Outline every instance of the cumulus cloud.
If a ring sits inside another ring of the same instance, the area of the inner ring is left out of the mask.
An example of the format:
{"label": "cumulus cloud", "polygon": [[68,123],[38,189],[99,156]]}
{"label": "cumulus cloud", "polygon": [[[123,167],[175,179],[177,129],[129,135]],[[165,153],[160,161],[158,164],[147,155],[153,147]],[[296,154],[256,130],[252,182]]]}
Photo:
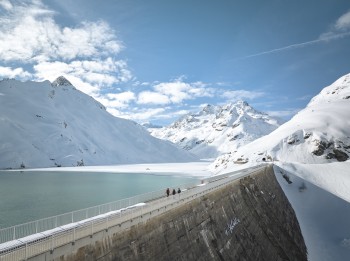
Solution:
{"label": "cumulus cloud", "polygon": [[3,9],[7,10],[11,10],[13,7],[13,6],[10,1],[6,0],[2,0],[0,1],[0,5]]}
{"label": "cumulus cloud", "polygon": [[[116,112],[115,110],[120,109],[124,109],[128,107],[130,103],[136,99],[136,97],[134,93],[130,91],[124,91],[126,92],[116,93],[109,93],[96,98],[97,100],[106,106],[107,110],[110,110]],[[118,113],[120,113],[119,110]]]}
{"label": "cumulus cloud", "polygon": [[23,79],[26,79],[30,77],[31,75],[30,73],[26,71],[22,68],[21,67],[15,68],[14,69],[10,67],[6,67],[0,66],[0,78],[14,78],[19,77]]}
{"label": "cumulus cloud", "polygon": [[183,82],[184,77],[182,77],[173,81],[169,82],[154,83],[152,87],[152,91],[142,91],[139,95],[138,103],[143,104],[181,104],[183,101],[200,97],[213,97],[215,92],[214,88],[208,88],[206,83],[201,82],[197,82],[191,83]]}
{"label": "cumulus cloud", "polygon": [[[35,79],[42,80],[46,79],[53,81],[57,76],[62,75],[68,78],[72,79],[72,84],[82,91],[95,97],[99,96],[98,94],[101,88],[111,86],[118,83],[126,82],[132,78],[132,76],[128,69],[125,61],[115,60],[111,58],[105,59],[97,59],[93,61],[89,60],[76,60],[68,63],[60,61],[52,62],[41,62],[33,66]],[[80,82],[76,80],[80,78]]]}
{"label": "cumulus cloud", "polygon": [[138,121],[142,121],[154,119],[161,119],[169,116],[166,116],[168,115],[163,113],[167,110],[164,108],[146,108],[142,109],[138,108],[137,110],[131,111],[120,111],[114,108],[107,108],[107,111],[113,115],[117,117],[121,117],[127,119]]}
{"label": "cumulus cloud", "polygon": [[141,104],[154,104],[161,105],[168,104],[170,103],[170,99],[165,95],[160,93],[148,91],[144,91],[140,93],[139,94],[138,99],[138,103]]}
{"label": "cumulus cloud", "polygon": [[39,0],[10,1],[2,0],[0,6],[3,10],[0,19],[0,59],[3,63],[22,64],[31,69],[25,72],[15,68],[10,74],[8,66],[2,69],[2,75],[7,75],[23,79],[30,78],[34,80],[48,80],[52,81],[61,75],[65,76],[80,90],[94,97],[99,97],[102,88],[112,86],[119,83],[126,82],[132,79],[132,75],[125,61],[116,57],[123,48],[122,43],[118,40],[114,31],[105,21],[92,22],[84,21],[74,26],[60,26],[54,19],[57,13],[50,9]]}
{"label": "cumulus cloud", "polygon": [[117,53],[121,51],[122,45],[116,38],[114,31],[110,28],[108,24],[102,21],[94,22],[83,22],[75,27],[62,27],[57,24],[54,19],[55,12],[50,10],[39,1],[24,1],[18,2],[10,8],[6,9],[5,15],[0,19],[1,23],[0,30],[0,59],[6,61],[18,61],[30,63],[37,61],[62,60],[70,60],[78,58],[94,57],[98,57],[102,54]]}

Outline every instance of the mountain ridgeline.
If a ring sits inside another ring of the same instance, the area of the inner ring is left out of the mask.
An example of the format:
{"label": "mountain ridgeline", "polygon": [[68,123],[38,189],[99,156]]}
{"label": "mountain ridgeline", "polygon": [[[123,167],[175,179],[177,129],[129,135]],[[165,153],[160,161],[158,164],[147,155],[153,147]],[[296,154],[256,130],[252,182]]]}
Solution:
{"label": "mountain ridgeline", "polygon": [[196,113],[190,113],[184,116],[169,126],[161,128],[148,128],[152,135],[158,138],[168,140],[193,153],[202,158],[214,158],[224,153],[234,151],[241,146],[247,144],[260,137],[270,133],[278,127],[282,123],[279,119],[271,117],[264,113],[257,111],[245,101],[238,101],[238,102],[220,106],[207,105],[200,111]]}
{"label": "mountain ridgeline", "polygon": [[324,89],[310,101],[306,108],[297,113],[293,118],[268,135],[258,139],[251,143],[241,147],[237,151],[226,154],[216,159],[212,166],[212,170],[217,171],[221,171],[229,168],[236,163],[244,163],[255,164],[263,159],[262,158],[286,162],[295,162],[307,164],[317,164],[347,161],[350,155],[350,74],[346,74]]}
{"label": "mountain ridgeline", "polygon": [[152,137],[143,127],[132,121],[115,117],[108,113],[104,106],[89,96],[79,91],[65,77],[60,77],[52,83],[48,81],[40,82],[22,82],[10,79],[0,81],[0,169],[63,166],[104,165],[128,163],[173,162],[185,162],[197,160],[195,156],[178,148],[169,142]]}

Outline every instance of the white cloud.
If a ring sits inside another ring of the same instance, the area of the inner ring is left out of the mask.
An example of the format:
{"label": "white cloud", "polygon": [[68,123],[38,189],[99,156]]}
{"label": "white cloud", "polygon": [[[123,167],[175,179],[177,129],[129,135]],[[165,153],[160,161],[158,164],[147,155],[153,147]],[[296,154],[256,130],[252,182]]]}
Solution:
{"label": "white cloud", "polygon": [[105,95],[100,96],[95,98],[100,102],[105,106],[106,106],[107,110],[112,110],[117,108],[120,109],[124,109],[128,107],[130,102],[131,102],[137,99],[134,93],[130,91],[125,91],[127,92],[115,93],[109,93]]}
{"label": "white cloud", "polygon": [[50,10],[39,1],[23,1],[23,3],[18,2],[12,8],[8,9],[6,13],[0,20],[1,24],[0,29],[0,59],[6,61],[18,61],[30,63],[34,61],[46,61],[59,59],[66,60],[70,60],[79,58],[96,57],[112,53],[119,53],[123,47],[121,43],[116,38],[114,31],[110,28],[108,24],[102,21],[94,22],[84,22],[75,27],[60,27],[54,20],[55,11]]}
{"label": "white cloud", "polygon": [[259,92],[242,90],[235,90],[231,91],[224,91],[221,96],[222,97],[227,99],[231,102],[233,102],[239,100],[246,100],[246,99],[250,100],[264,96],[264,94],[263,92]]}
{"label": "white cloud", "polygon": [[266,112],[271,116],[276,117],[288,118],[293,116],[298,113],[301,109],[290,109],[286,110],[274,111],[270,111]]}
{"label": "white cloud", "polygon": [[188,93],[188,90],[192,88],[189,84],[182,82],[177,82],[170,82],[160,83],[154,86],[154,90],[160,93],[169,97],[170,101],[174,103],[179,103],[183,101],[185,99],[189,99],[190,97]]}
{"label": "white cloud", "polygon": [[350,28],[350,11],[349,11],[343,15],[337,20],[335,24],[335,28],[338,30],[345,30]]}
{"label": "white cloud", "polygon": [[26,0],[9,2],[3,0],[0,6],[5,9],[0,18],[0,61],[5,64],[9,63],[26,64],[26,68],[33,67],[27,72],[17,70],[10,73],[8,68],[2,74],[21,78],[26,77],[36,80],[53,80],[62,75],[69,79],[75,87],[86,93],[98,98],[101,88],[108,87],[131,80],[133,77],[125,61],[116,58],[117,54],[122,50],[123,46],[110,26],[105,21],[91,22],[86,21],[71,27],[58,25],[54,19],[56,12],[50,9],[39,0]]}
{"label": "white cloud", "polygon": [[180,111],[176,111],[172,113],[173,115],[180,116],[187,114],[191,111],[188,110],[178,110]]}
{"label": "white cloud", "polygon": [[126,111],[122,112],[116,109],[112,108],[107,108],[108,113],[109,112],[113,115],[117,117],[121,117],[127,119],[138,121],[143,121],[153,119],[160,119],[167,115],[162,114],[167,110],[164,108],[155,108],[139,109],[135,111]]}
{"label": "white cloud", "polygon": [[139,93],[137,102],[140,104],[151,104],[160,105],[169,104],[170,102],[169,98],[165,95],[160,93],[148,91],[144,91],[140,93]]}
{"label": "white cloud", "polygon": [[107,97],[111,99],[118,100],[124,103],[127,103],[131,101],[136,99],[136,97],[134,93],[130,91],[125,91],[127,92],[118,93],[114,94],[114,93],[107,94]]}
{"label": "white cloud", "polygon": [[167,96],[170,102],[175,104],[184,102],[184,100],[193,99],[197,97],[212,97],[215,91],[211,88],[206,88],[207,84],[200,82],[189,83],[183,82],[184,76],[182,76],[180,80],[178,79],[172,82],[165,82],[159,83],[153,86],[154,91],[163,95]]}
{"label": "white cloud", "polygon": [[10,1],[6,0],[0,0],[0,6],[6,10],[10,10],[14,7],[13,6]]}
{"label": "white cloud", "polygon": [[79,78],[81,81],[72,80],[72,84],[82,91],[92,96],[97,97],[101,88],[113,85],[121,82],[125,82],[131,79],[131,73],[128,71],[126,63],[122,61],[115,61],[110,58],[104,60],[86,61],[88,60],[73,61],[69,63],[57,61],[58,62],[41,62],[34,66],[34,75],[37,80],[48,80],[52,81],[61,75],[62,75],[68,78]]}
{"label": "white cloud", "polygon": [[12,69],[11,67],[6,67],[0,66],[0,77],[3,78],[15,78],[17,77],[22,79],[26,79],[30,77],[32,75],[28,72],[23,70],[24,69],[20,67]]}

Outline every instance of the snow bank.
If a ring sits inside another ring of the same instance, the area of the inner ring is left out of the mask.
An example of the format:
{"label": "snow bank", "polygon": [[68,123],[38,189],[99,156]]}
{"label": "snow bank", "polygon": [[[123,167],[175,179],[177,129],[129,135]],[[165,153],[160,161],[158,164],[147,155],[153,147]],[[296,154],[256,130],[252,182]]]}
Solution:
{"label": "snow bank", "polygon": [[[297,216],[308,251],[308,260],[313,261],[340,261],[349,260],[350,254],[350,216],[349,191],[349,180],[347,177],[343,180],[348,163],[333,163],[331,164],[308,165],[292,164],[280,164],[280,166],[274,166],[276,177],[289,200]],[[345,197],[347,201],[343,200]]]}
{"label": "snow bank", "polygon": [[[319,164],[311,164],[289,163],[280,163],[276,162],[276,165],[282,169],[291,173],[335,195],[350,203],[350,161],[346,162],[339,163]],[[350,226],[350,219],[349,224]]]}

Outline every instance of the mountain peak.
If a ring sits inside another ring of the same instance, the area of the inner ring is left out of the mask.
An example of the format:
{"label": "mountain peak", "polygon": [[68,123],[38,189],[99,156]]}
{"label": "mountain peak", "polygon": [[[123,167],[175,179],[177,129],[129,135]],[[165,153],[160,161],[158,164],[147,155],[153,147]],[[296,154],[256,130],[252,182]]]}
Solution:
{"label": "mountain peak", "polygon": [[245,101],[240,101],[233,103],[229,103],[225,105],[213,105],[207,104],[202,107],[201,111],[197,112],[192,112],[183,116],[169,126],[158,129],[149,129],[152,135],[158,138],[168,140],[193,153],[202,158],[212,158],[231,151],[275,130],[280,125],[277,120],[263,113],[257,111]]}
{"label": "mountain peak", "polygon": [[63,76],[59,76],[56,80],[52,82],[52,86],[74,86]]}

